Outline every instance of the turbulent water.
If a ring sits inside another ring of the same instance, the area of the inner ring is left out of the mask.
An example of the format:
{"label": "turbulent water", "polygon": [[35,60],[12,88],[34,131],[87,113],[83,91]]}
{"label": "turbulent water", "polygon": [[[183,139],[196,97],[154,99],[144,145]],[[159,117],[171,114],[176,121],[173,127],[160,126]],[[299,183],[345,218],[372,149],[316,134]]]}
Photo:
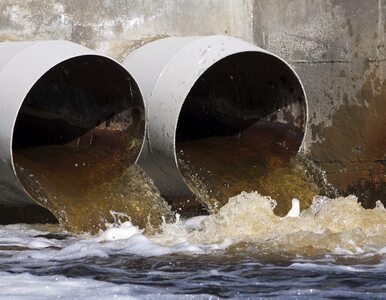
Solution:
{"label": "turbulent water", "polygon": [[[200,202],[204,204],[208,211],[212,213],[216,212],[228,202],[229,198],[235,196],[244,191],[250,192],[257,191],[264,195],[273,197],[278,201],[274,212],[281,216],[285,215],[291,207],[291,199],[295,197],[300,199],[301,208],[306,210],[311,204],[313,196],[321,194],[331,196],[337,196],[325,179],[323,172],[303,156],[298,154],[296,146],[286,145],[289,141],[284,138],[272,138],[280,132],[284,135],[290,130],[278,127],[265,129],[261,132],[254,131],[253,134],[245,134],[240,137],[213,137],[195,141],[179,143],[178,159],[180,168],[185,180],[197,197]],[[280,144],[276,139],[281,139]]]}
{"label": "turbulent water", "polygon": [[[119,212],[122,218],[123,216],[150,232],[156,231],[162,222],[162,216],[170,221],[174,215],[165,201],[161,196],[153,183],[140,168],[122,159],[120,155],[102,151],[96,153],[77,151],[65,146],[45,146],[32,149],[20,150],[15,153],[18,163],[17,170],[18,176],[25,188],[40,205],[50,210],[64,228],[74,233],[80,233],[85,232],[96,233],[101,229],[105,229],[105,224],[114,221],[111,212]],[[53,171],[52,165],[56,165]],[[58,153],[62,154],[60,159]]]}
{"label": "turbulent water", "polygon": [[312,205],[297,218],[279,217],[273,213],[275,200],[255,193],[243,193],[231,199],[217,214],[191,218],[163,224],[161,233],[151,235],[127,222],[119,221],[118,215],[115,223],[109,225],[107,230],[101,231],[96,235],[72,235],[55,225],[9,225],[0,227],[0,299],[50,299],[57,297],[64,299],[121,299],[134,298],[203,299],[222,297],[247,297],[307,298],[314,297],[383,298],[386,294],[386,211],[380,201],[375,209],[367,210],[361,207],[354,196],[332,200],[325,197],[315,197]]}
{"label": "turbulent water", "polygon": [[[173,213],[152,183],[139,168],[120,161],[120,155],[103,154],[108,158],[101,161],[99,152],[95,155],[65,155],[53,174],[50,166],[56,159],[57,151],[71,151],[64,148],[44,147],[44,161],[39,161],[41,148],[17,152],[18,175],[26,188],[41,205],[49,209],[61,223],[57,225],[29,225],[21,224],[0,226],[0,299],[91,299],[164,298],[168,299],[249,298],[263,297],[307,299],[311,297],[386,298],[386,211],[380,200],[375,209],[364,209],[355,196],[332,199],[315,194],[334,194],[321,171],[304,158],[297,156],[286,148],[260,148],[259,155],[243,146],[241,141],[222,139],[221,143],[214,141],[195,142],[180,148],[179,159],[182,170],[200,200],[212,214],[184,219]],[[293,196],[301,200],[301,214],[297,217],[286,217]],[[246,159],[233,163],[217,163],[229,161],[230,153]],[[214,151],[219,153],[216,163],[209,163]],[[251,164],[250,155],[261,157]],[[196,147],[207,149],[205,153],[194,151]],[[256,192],[242,192],[259,190],[264,196]]]}

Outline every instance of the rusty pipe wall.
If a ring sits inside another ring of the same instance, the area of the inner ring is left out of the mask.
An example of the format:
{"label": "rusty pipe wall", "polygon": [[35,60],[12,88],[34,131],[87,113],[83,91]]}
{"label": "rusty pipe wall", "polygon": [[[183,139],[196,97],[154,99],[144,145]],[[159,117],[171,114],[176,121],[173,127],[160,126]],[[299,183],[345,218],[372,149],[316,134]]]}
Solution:
{"label": "rusty pipe wall", "polygon": [[[144,134],[144,107],[141,95],[135,82],[129,73],[117,62],[80,45],[64,41],[48,41],[44,42],[9,42],[0,44],[0,205],[20,206],[34,203],[29,188],[20,177],[33,176],[29,168],[39,173],[41,165],[45,171],[40,172],[41,178],[48,178],[59,186],[66,185],[71,189],[74,185],[70,178],[76,178],[76,184],[83,184],[77,180],[83,176],[92,184],[103,176],[104,164],[113,171],[118,171],[115,164],[108,165],[112,156],[118,154],[123,155],[117,159],[124,161],[135,161],[141,148]],[[100,168],[97,173],[93,166],[98,161]]]}
{"label": "rusty pipe wall", "polygon": [[[268,139],[277,139],[276,144],[282,143],[291,150],[297,152],[302,144],[306,129],[307,113],[307,102],[303,86],[295,71],[282,59],[271,53],[239,39],[223,36],[208,36],[204,37],[177,37],[161,39],[142,46],[129,54],[123,63],[137,82],[142,92],[147,110],[147,136],[138,163],[155,182],[165,197],[183,197],[191,193],[194,188],[181,171],[178,153],[185,142],[200,141],[216,137],[235,137],[247,134],[252,138],[243,147],[249,148],[264,142],[260,135],[255,135],[254,132],[267,128],[274,124],[276,129],[281,125],[285,126],[284,138],[268,133]],[[215,164],[221,153],[216,153],[207,164]],[[186,148],[192,152],[200,152],[205,146],[198,149]],[[250,164],[255,163],[254,158],[250,158]],[[228,159],[239,160],[239,156]],[[236,151],[243,151],[240,147]],[[225,162],[219,160],[218,164]]]}

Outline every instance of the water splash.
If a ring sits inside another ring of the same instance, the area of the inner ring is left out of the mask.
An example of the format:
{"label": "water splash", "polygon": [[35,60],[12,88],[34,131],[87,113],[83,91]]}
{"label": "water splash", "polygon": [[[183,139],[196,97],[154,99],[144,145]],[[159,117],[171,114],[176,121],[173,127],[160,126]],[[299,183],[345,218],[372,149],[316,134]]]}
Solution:
{"label": "water splash", "polygon": [[[129,221],[143,228],[148,232],[155,232],[162,222],[162,216],[171,221],[174,215],[167,203],[161,196],[151,180],[144,173],[141,169],[126,160],[122,161],[107,152],[104,156],[111,155],[109,160],[101,159],[101,155],[82,155],[82,160],[76,163],[68,161],[57,161],[57,151],[63,151],[63,147],[51,146],[44,148],[29,150],[24,153],[19,151],[15,154],[24,167],[17,166],[18,177],[29,194],[42,206],[51,211],[65,229],[74,233],[90,232],[94,234],[106,228],[105,224],[114,222],[114,218],[110,212],[115,211],[121,213],[124,221]],[[36,158],[44,154],[44,162],[35,163]],[[62,155],[70,160],[75,158],[72,151],[70,156]],[[90,161],[84,161],[86,156]],[[51,166],[57,166],[54,171]],[[94,161],[95,157],[100,158]]]}
{"label": "water splash", "polygon": [[291,199],[297,197],[300,201],[301,209],[305,209],[310,206],[314,195],[338,196],[330,190],[334,189],[329,186],[322,171],[317,168],[312,162],[293,151],[289,151],[286,147],[282,147],[271,143],[265,144],[252,141],[247,137],[236,138],[232,137],[222,137],[182,143],[179,146],[178,160],[180,168],[186,182],[200,202],[204,204],[210,213],[214,213],[227,203],[229,198],[237,195],[243,191],[251,192],[256,191],[264,195],[270,196],[276,199],[278,203],[275,210],[276,215],[284,216],[291,207]]}
{"label": "water splash", "polygon": [[285,254],[309,256],[313,257],[329,253],[342,254],[340,253],[353,254],[378,251],[386,245],[386,210],[380,201],[375,209],[364,209],[360,204],[355,196],[344,197],[333,199],[318,196],[314,198],[310,207],[302,212],[298,218],[280,217],[273,212],[277,202],[269,197],[261,196],[258,192],[253,193],[243,193],[233,198],[215,214],[203,218],[192,227],[187,226],[184,222],[163,225],[163,233],[152,236],[152,240],[163,245],[169,246],[184,242],[195,244],[229,243],[228,252],[235,254],[243,250],[256,253],[281,255]]}

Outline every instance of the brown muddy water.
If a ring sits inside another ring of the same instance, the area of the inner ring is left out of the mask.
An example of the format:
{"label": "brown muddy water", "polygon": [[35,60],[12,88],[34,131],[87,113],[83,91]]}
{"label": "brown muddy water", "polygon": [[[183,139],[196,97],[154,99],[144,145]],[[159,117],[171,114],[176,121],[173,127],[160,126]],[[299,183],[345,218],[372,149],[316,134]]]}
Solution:
{"label": "brown muddy water", "polygon": [[257,191],[263,195],[270,196],[278,202],[274,212],[280,216],[284,216],[291,209],[291,198],[299,198],[302,210],[310,207],[314,195],[322,195],[335,196],[333,189],[324,179],[323,172],[305,158],[298,154],[296,137],[300,134],[290,132],[294,130],[283,124],[258,124],[258,126],[253,126],[236,136],[214,137],[178,143],[178,161],[185,180],[200,202],[202,202],[211,213],[216,212],[227,203],[229,199],[243,192],[252,192]]}
{"label": "brown muddy water", "polygon": [[[101,229],[106,229],[105,224],[113,222],[113,216],[114,212],[118,213],[142,228],[146,228],[150,232],[157,229],[162,222],[162,216],[169,220],[173,220],[173,213],[152,182],[138,166],[132,164],[132,159],[126,155],[134,151],[129,147],[136,147],[135,140],[131,143],[120,136],[110,137],[115,139],[117,143],[128,143],[128,148],[117,145],[108,152],[105,147],[87,147],[68,145],[54,145],[20,149],[14,152],[14,158],[17,163],[17,173],[20,180],[27,191],[40,205],[48,209],[65,229],[74,233],[80,233],[85,232],[96,233]],[[101,137],[94,133],[94,140]],[[121,149],[128,149],[122,154]]]}

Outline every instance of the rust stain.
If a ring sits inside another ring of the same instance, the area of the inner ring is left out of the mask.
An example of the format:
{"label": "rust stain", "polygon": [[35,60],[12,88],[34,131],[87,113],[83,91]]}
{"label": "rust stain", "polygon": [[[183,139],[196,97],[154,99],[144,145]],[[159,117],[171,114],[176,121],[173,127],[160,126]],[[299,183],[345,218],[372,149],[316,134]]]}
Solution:
{"label": "rust stain", "polygon": [[386,132],[385,128],[386,122],[385,118],[386,110],[386,81],[379,78],[377,74],[377,65],[367,78],[361,89],[355,97],[359,105],[350,104],[350,100],[346,94],[342,105],[332,118],[332,127],[313,126],[313,134],[323,138],[323,142],[315,144],[311,152],[312,157],[327,173],[329,182],[336,186],[342,194],[356,194],[364,207],[374,207],[377,200],[386,201]]}

